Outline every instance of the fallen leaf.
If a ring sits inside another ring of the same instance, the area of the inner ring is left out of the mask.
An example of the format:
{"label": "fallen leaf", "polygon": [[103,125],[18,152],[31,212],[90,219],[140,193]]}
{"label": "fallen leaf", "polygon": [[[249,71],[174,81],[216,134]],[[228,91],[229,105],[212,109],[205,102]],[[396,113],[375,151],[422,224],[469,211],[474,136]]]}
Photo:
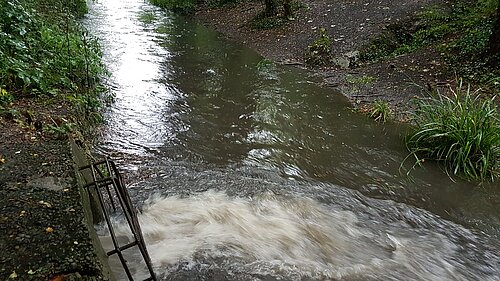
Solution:
{"label": "fallen leaf", "polygon": [[9,276],[9,279],[16,279],[18,276],[14,270]]}
{"label": "fallen leaf", "polygon": [[0,156],[0,164],[4,164],[6,161],[4,157]]}
{"label": "fallen leaf", "polygon": [[66,280],[65,276],[63,275],[59,275],[54,277],[52,277],[54,278],[50,280],[52,281],[62,281]]}
{"label": "fallen leaf", "polygon": [[47,227],[46,230],[47,233],[53,233],[54,231],[55,230],[51,227]]}
{"label": "fallen leaf", "polygon": [[52,208],[52,205],[50,203],[43,201],[39,201],[39,203],[44,205],[48,208]]}

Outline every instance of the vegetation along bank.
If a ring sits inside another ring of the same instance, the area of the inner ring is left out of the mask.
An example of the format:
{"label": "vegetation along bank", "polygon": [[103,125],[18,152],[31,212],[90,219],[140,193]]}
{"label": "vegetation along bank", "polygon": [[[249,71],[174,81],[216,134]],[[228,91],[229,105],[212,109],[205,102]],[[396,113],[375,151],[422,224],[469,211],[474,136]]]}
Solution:
{"label": "vegetation along bank", "polygon": [[100,119],[99,110],[102,94],[98,79],[106,72],[101,64],[99,45],[77,22],[87,12],[86,0],[67,1],[59,0],[0,0],[0,202],[0,280],[106,280],[90,239],[84,220],[84,214],[76,185],[75,170],[68,142],[68,133],[84,144],[81,132],[88,133],[90,125]]}
{"label": "vegetation along bank", "polygon": [[[190,14],[200,21],[253,48],[266,57],[279,63],[307,67],[323,77],[325,85],[336,88],[350,99],[357,108],[382,121],[392,118],[410,119],[415,128],[406,139],[411,157],[417,165],[428,159],[440,159],[451,175],[467,177],[479,181],[498,179],[500,167],[500,136],[497,97],[500,89],[499,42],[500,17],[499,0],[455,1],[419,0],[379,1],[273,0],[256,1],[210,0],[149,0],[154,4],[185,14]],[[88,125],[100,120],[99,109],[104,94],[99,84],[99,78],[106,73],[100,62],[100,52],[98,43],[78,25],[78,19],[86,13],[86,1],[40,0],[0,0],[0,152],[0,280],[61,280],[63,275],[69,279],[99,280],[104,278],[82,219],[82,208],[75,182],[75,175],[67,140],[68,133],[83,141]]]}
{"label": "vegetation along bank", "polygon": [[[416,125],[405,139],[411,155],[408,159],[418,165],[429,159],[439,159],[449,174],[478,181],[493,180],[499,177],[500,151],[498,100],[500,84],[500,5],[498,0],[462,1],[411,0],[393,1],[262,0],[207,0],[203,1],[149,0],[154,4],[195,18],[205,24],[213,27],[227,36],[254,49],[267,58],[282,64],[288,64],[308,68],[324,78],[325,85],[337,89],[351,100],[355,108],[380,121],[395,119]],[[436,128],[429,130],[429,124],[435,124]]]}

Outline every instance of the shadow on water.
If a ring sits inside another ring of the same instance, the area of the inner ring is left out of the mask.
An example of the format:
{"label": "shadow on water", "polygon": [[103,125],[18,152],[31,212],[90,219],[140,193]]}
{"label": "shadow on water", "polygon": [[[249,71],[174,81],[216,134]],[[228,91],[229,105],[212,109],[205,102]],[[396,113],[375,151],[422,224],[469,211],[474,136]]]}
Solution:
{"label": "shadow on water", "polygon": [[414,170],[408,178],[404,173],[413,163],[405,163],[402,175],[399,167],[407,155],[402,139],[407,126],[393,123],[381,124],[352,111],[346,99],[330,89],[320,87],[318,78],[303,70],[280,66],[264,60],[252,51],[222,38],[219,34],[183,18],[175,17],[140,1],[109,0],[93,4],[85,25],[103,42],[105,62],[113,74],[108,83],[116,94],[116,100],[105,113],[106,121],[96,147],[98,153],[112,156],[127,170],[134,199],[143,209],[141,220],[158,270],[165,273],[166,280],[197,280],[197,274],[208,280],[263,280],[343,278],[361,280],[498,279],[498,247],[500,216],[496,207],[500,201],[499,191],[492,186],[477,188],[473,184],[460,181],[452,182],[439,167],[431,163]]}

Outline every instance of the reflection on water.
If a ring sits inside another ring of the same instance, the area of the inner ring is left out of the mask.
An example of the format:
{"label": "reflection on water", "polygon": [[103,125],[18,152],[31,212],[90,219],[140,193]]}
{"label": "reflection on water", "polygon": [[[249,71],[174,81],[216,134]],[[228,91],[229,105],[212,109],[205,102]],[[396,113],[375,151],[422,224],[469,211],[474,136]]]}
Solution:
{"label": "reflection on water", "polygon": [[[214,32],[183,18],[174,17],[142,1],[126,0],[107,0],[92,4],[86,25],[103,43],[106,63],[112,74],[109,85],[116,94],[116,100],[105,114],[106,122],[96,148],[99,153],[110,155],[128,170],[133,183],[131,192],[139,206],[154,194],[160,198],[144,208],[143,223],[158,270],[171,273],[167,278],[187,279],[194,272],[206,272],[205,264],[214,264],[225,276],[234,270],[242,276],[267,275],[299,280],[304,274],[313,278],[347,277],[360,280],[386,278],[399,279],[494,279],[499,258],[480,245],[498,241],[500,216],[497,210],[499,191],[475,189],[472,184],[461,182],[454,183],[437,167],[431,164],[413,171],[411,179],[400,173],[400,164],[407,155],[401,140],[405,126],[392,124],[380,124],[352,111],[346,99],[331,90],[318,86],[318,79],[307,72],[266,62],[252,51],[223,39]],[[403,204],[371,199],[345,188],[354,189],[373,198],[390,199]],[[473,234],[439,216],[472,229]],[[368,267],[385,269],[377,273]],[[433,215],[412,206],[430,210]],[[186,261],[192,270],[184,270]],[[402,170],[408,169],[412,163],[407,163]],[[266,194],[283,196],[278,199]],[[483,261],[487,252],[489,261]]]}

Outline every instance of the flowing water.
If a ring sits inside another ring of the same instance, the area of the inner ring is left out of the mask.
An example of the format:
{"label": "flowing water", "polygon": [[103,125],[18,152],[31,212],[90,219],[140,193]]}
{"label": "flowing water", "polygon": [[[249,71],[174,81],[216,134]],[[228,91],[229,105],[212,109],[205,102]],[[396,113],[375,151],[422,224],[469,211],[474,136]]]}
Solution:
{"label": "flowing water", "polygon": [[[224,39],[218,34],[187,19],[177,17],[137,0],[103,0],[92,4],[85,25],[103,44],[105,62],[112,75],[108,82],[116,97],[105,114],[106,122],[96,146],[96,153],[111,156],[125,170],[134,202],[141,210],[139,218],[155,270],[161,280],[500,280],[500,215],[497,207],[500,201],[498,189],[492,186],[478,188],[469,183],[453,181],[437,166],[429,162],[406,175],[413,163],[411,159],[400,167],[407,154],[401,140],[406,128],[396,124],[378,124],[365,116],[353,112],[345,98],[330,89],[319,86],[321,80],[306,71],[272,64],[248,49]],[[137,276],[141,275],[141,266],[131,253],[128,259]],[[129,233],[116,217],[119,233],[124,240]],[[105,230],[102,239],[106,245]]]}

